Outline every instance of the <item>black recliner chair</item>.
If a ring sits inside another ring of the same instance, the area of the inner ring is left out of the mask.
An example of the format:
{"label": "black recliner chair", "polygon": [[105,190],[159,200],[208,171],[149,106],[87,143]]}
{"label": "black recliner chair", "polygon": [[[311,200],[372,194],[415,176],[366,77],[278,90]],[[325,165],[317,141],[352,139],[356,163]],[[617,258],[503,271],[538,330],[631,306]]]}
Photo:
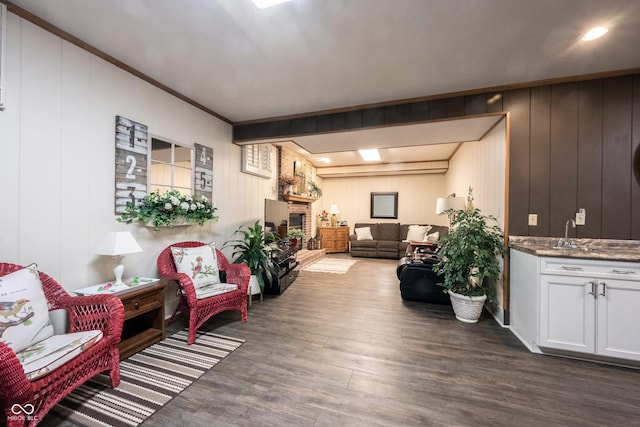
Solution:
{"label": "black recliner chair", "polygon": [[434,255],[426,255],[421,259],[413,260],[411,256],[407,256],[400,259],[397,269],[397,276],[400,281],[400,290],[402,299],[411,301],[415,301],[437,303],[450,303],[449,295],[444,292],[442,287],[437,284],[442,282],[442,278],[433,271],[433,266],[440,260]]}

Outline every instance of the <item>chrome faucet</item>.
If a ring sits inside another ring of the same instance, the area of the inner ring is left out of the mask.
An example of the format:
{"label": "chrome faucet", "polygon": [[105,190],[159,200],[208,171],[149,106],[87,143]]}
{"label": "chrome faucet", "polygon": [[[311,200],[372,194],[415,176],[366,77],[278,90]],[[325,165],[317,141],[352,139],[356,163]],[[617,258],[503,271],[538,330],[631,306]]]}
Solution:
{"label": "chrome faucet", "polygon": [[568,219],[565,225],[565,231],[564,240],[560,240],[557,245],[558,248],[565,247],[576,248],[577,246],[574,240],[570,241],[569,242],[568,235],[568,231],[570,223],[572,227],[572,228],[576,228],[576,224],[574,219]]}

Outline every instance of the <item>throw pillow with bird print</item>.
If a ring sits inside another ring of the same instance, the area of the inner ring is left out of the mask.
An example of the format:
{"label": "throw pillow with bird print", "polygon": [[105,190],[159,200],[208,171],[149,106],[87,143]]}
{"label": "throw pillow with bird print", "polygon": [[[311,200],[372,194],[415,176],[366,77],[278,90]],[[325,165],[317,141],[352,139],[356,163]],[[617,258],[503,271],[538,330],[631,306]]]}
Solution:
{"label": "throw pillow with bird print", "polygon": [[10,346],[16,353],[53,335],[53,326],[49,317],[48,303],[43,291],[36,264],[32,264],[22,269],[0,277],[0,340]]}
{"label": "throw pillow with bird print", "polygon": [[208,285],[220,283],[219,271],[215,249],[215,242],[202,246],[189,248],[171,247],[171,250],[176,268],[178,272],[186,274],[190,277],[196,289],[201,288]]}

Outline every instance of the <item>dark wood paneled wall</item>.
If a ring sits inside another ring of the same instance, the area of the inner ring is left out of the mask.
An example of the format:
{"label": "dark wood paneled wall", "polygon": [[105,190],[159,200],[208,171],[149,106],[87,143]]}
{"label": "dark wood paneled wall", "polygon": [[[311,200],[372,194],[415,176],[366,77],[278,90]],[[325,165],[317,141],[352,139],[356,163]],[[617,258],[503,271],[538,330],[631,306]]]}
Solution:
{"label": "dark wood paneled wall", "polygon": [[[510,235],[563,236],[566,221],[573,218],[580,207],[587,209],[586,225],[571,231],[571,236],[595,238],[630,239],[640,240],[640,131],[640,74],[630,75],[510,90],[499,93],[488,93],[383,106],[256,123],[241,124],[234,127],[234,141],[240,141],[311,134],[429,120],[447,119],[488,113],[507,112],[510,120],[509,179],[509,208],[508,227]],[[538,214],[538,225],[530,228],[527,221],[529,212]]]}

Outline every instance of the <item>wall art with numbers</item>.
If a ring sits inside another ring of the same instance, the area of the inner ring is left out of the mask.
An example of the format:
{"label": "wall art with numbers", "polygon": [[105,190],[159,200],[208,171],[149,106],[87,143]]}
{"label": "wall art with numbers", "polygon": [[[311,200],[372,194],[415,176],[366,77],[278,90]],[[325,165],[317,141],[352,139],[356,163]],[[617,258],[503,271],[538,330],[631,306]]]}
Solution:
{"label": "wall art with numbers", "polygon": [[139,203],[147,193],[147,171],[149,146],[147,126],[121,116],[116,116],[115,131],[115,214],[122,214],[128,202]]}
{"label": "wall art with numbers", "polygon": [[213,195],[213,189],[212,185],[213,179],[213,149],[196,143],[194,146],[195,152],[194,185],[193,187],[195,197],[205,196],[208,201],[212,201]]}

